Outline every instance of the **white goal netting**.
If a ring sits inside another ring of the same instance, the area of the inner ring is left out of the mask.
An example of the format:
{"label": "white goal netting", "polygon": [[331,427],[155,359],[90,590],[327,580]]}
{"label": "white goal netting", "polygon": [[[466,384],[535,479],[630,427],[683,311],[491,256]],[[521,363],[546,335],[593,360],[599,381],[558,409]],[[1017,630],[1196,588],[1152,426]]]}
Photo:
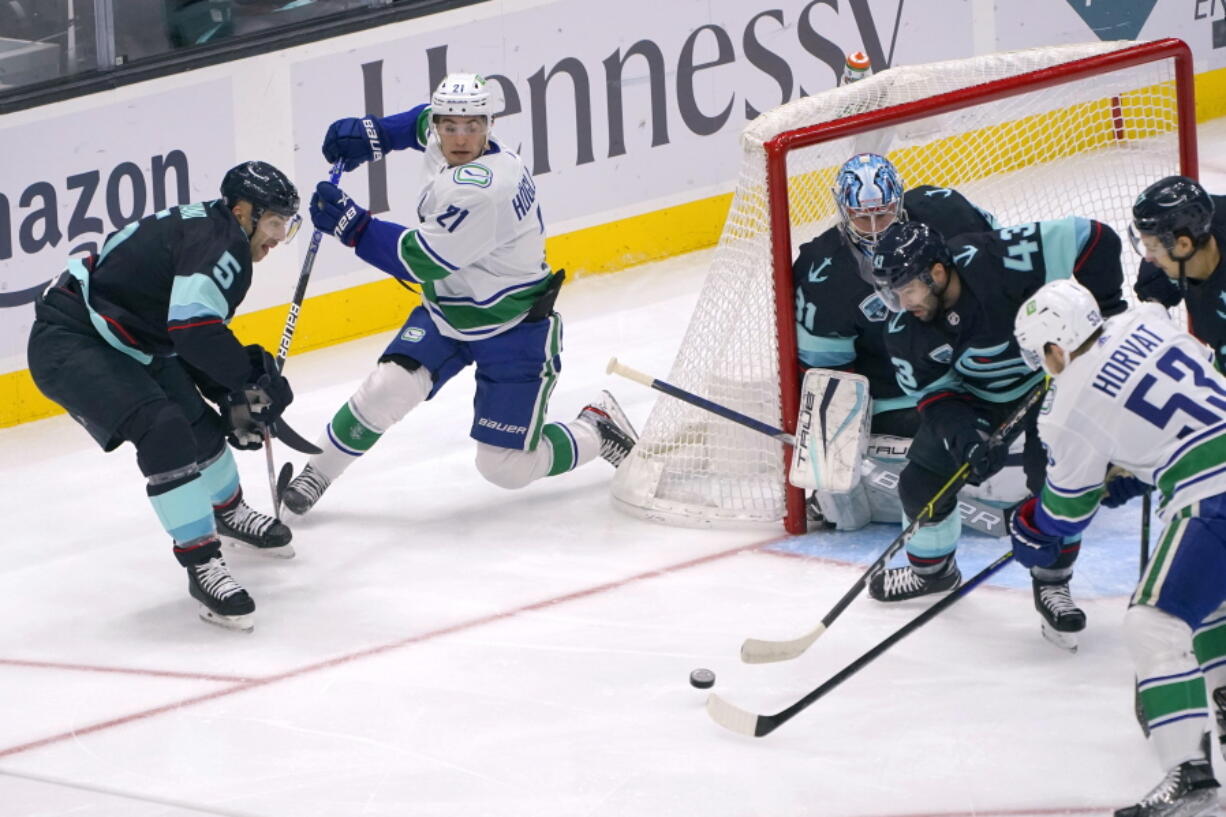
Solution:
{"label": "white goal netting", "polygon": [[[1190,121],[1180,124],[1175,62],[1171,55],[1121,66],[1155,54],[1157,44],[1115,42],[1041,48],[924,65],[894,67],[861,82],[783,105],[751,122],[742,135],[742,159],[735,193],[716,253],[668,379],[673,384],[771,424],[784,428],[781,389],[796,389],[794,358],[781,362],[780,349],[795,350],[790,306],[777,311],[775,279],[781,275],[791,304],[790,268],[772,260],[772,242],[783,242],[783,230],[772,230],[767,145],[800,136],[799,145],[822,123],[853,129],[867,119],[880,120],[869,129],[786,150],[786,196],[774,195],[776,213],[791,227],[786,258],[793,258],[799,246],[837,222],[831,190],[836,169],[853,154],[867,149],[890,157],[908,187],[926,184],[955,187],[1005,225],[1077,215],[1109,223],[1122,236],[1125,275],[1134,276],[1138,260],[1126,236],[1132,202],[1148,183],[1181,170],[1180,135],[1195,127]],[[612,489],[617,506],[648,519],[678,524],[727,526],[779,521],[798,512],[796,493],[786,491],[782,447],[774,440],[666,396],[660,396],[645,426],[640,442],[615,476]],[[1008,95],[980,98],[980,91],[996,94],[1010,86]]]}

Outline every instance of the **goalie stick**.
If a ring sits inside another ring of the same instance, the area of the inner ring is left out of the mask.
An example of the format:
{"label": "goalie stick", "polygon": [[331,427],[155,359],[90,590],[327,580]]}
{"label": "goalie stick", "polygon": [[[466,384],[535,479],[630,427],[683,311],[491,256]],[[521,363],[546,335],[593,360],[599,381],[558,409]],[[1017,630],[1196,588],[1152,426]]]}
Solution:
{"label": "goalie stick", "polygon": [[[306,253],[287,316],[278,347],[276,362],[279,371],[284,368],[313,267],[322,239],[322,230],[315,229]],[[265,427],[264,440],[269,483],[275,518],[280,521],[281,495],[292,474],[292,465],[287,463],[278,475],[271,445],[272,433]],[[320,449],[304,440],[283,423],[277,434],[291,447],[300,452],[314,454],[322,453]],[[334,186],[339,182],[342,172],[342,160],[337,160],[330,169],[330,181]],[[284,439],[287,429],[294,437],[293,443]]]}
{"label": "goalie stick", "polygon": [[[813,644],[863,590],[871,576],[885,565],[914,535],[922,523],[933,515],[936,503],[950,490],[957,491],[969,476],[969,465],[964,463],[938,491],[900,534],[866,570],[812,630],[797,638],[780,641],[750,638],[741,645],[741,660],[746,663],[768,663],[796,659]],[[1026,415],[1044,395],[1047,385],[1046,380],[1033,389],[1021,402],[1005,422],[995,430],[989,439],[988,445],[1006,444],[1013,436]]]}
{"label": "goalie stick", "polygon": [[998,558],[950,594],[934,604],[792,705],[774,714],[769,715],[755,714],[734,705],[713,692],[708,698],[706,708],[709,715],[717,724],[731,731],[751,737],[764,737],[830,692],[870,663],[895,644],[955,603],[1013,559],[1011,550]]}

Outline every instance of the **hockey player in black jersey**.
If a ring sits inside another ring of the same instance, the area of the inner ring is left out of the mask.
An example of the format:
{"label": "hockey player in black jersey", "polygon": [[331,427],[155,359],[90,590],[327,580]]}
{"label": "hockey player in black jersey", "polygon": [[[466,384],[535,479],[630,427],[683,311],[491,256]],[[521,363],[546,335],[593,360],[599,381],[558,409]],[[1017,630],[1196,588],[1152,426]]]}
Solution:
{"label": "hockey player in black jersey", "polygon": [[[911,439],[919,425],[915,396],[905,393],[898,384],[885,345],[885,329],[888,310],[873,286],[869,265],[875,243],[885,229],[897,221],[921,221],[948,235],[988,230],[998,225],[990,214],[978,208],[955,190],[924,185],[905,191],[900,175],[889,160],[872,152],[854,155],[840,167],[832,193],[840,216],[839,222],[802,246],[793,264],[798,354],[802,369],[819,368],[854,372],[865,376],[872,402],[871,433]],[[811,519],[822,519],[842,530],[858,529],[869,522],[869,504],[858,484],[851,495],[814,494],[809,504]]]}
{"label": "hockey player in black jersey", "polygon": [[1133,289],[1140,299],[1160,302],[1169,309],[1184,301],[1189,316],[1191,333],[1215,351],[1219,370],[1223,370],[1226,353],[1226,264],[1221,251],[1226,244],[1226,196],[1210,196],[1198,182],[1187,177],[1173,176],[1159,180],[1141,192],[1133,207],[1133,224],[1129,234],[1137,251],[1143,257]]}
{"label": "hockey player in black jersey", "polygon": [[[1121,294],[1120,239],[1107,225],[1081,218],[1072,217],[953,237],[947,243],[936,230],[916,221],[892,226],[879,240],[873,260],[873,275],[879,292],[893,313],[887,323],[886,346],[903,390],[918,397],[921,421],[899,481],[899,494],[907,520],[915,517],[964,463],[968,463],[971,484],[981,482],[1002,468],[1008,446],[988,446],[987,439],[1043,376],[1026,366],[1011,328],[1019,306],[1048,280],[1074,276],[1096,296],[1104,315],[1114,315],[1127,308]],[[954,496],[944,495],[930,518],[907,543],[908,565],[879,572],[870,580],[870,594],[880,601],[896,601],[957,588],[961,578],[954,556],[961,525]],[[1052,566],[1032,569],[1035,606],[1044,617],[1044,633],[1064,647],[1076,646],[1071,634],[1084,628],[1085,615],[1073,602],[1067,589],[1081,539],[1070,537]],[[1046,465],[1033,414],[1026,420],[1023,465],[1031,493],[1042,490]]]}
{"label": "hockey player in black jersey", "polygon": [[[190,595],[201,603],[200,617],[229,628],[249,630],[253,625],[254,600],[230,575],[220,551],[219,536],[279,557],[293,556],[290,529],[245,504],[235,463],[226,442],[241,448],[259,448],[262,434],[292,400],[292,391],[269,353],[257,345],[244,347],[226,325],[251,286],[252,264],[295,233],[300,220],[298,191],[282,172],[264,162],[247,162],[228,171],[221,184],[221,199],[172,207],[129,224],[108,237],[98,255],[72,261],[38,301],[28,346],[29,369],[43,394],[65,408],[107,452],[128,441],[135,445],[137,463],[147,480],[147,494],[163,527],[172,539],[174,556],[187,570]],[[201,393],[220,405],[221,415],[206,403]]]}

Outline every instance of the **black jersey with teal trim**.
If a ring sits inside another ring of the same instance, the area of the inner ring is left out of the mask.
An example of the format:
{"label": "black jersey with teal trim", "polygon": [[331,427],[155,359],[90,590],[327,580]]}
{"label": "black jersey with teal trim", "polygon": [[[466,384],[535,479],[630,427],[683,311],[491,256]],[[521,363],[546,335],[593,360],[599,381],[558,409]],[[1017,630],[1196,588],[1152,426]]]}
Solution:
{"label": "black jersey with teal trim", "polygon": [[227,389],[236,391],[247,382],[250,366],[244,348],[226,325],[251,286],[252,263],[249,239],[231,211],[219,200],[171,207],[130,224],[108,236],[89,273],[88,307],[106,323],[100,331],[108,342],[135,357],[177,355]]}
{"label": "black jersey with teal trim", "polygon": [[954,307],[941,310],[931,322],[925,322],[907,312],[891,314],[885,338],[902,389],[920,398],[922,409],[927,401],[958,391],[992,403],[1009,403],[1021,397],[1041,379],[1043,373],[1030,370],[1023,361],[1012,330],[1019,307],[1046,282],[1072,276],[1092,291],[1107,314],[1118,314],[1124,307],[1120,290],[1123,279],[1119,258],[1120,241],[1111,228],[1099,222],[1074,217],[952,237],[947,241],[962,286]]}
{"label": "black jersey with teal trim", "polygon": [[[868,378],[876,413],[915,404],[915,399],[906,395],[896,381],[894,369],[885,348],[884,329],[889,313],[880,297],[860,271],[859,251],[852,249],[837,224],[802,246],[793,266],[796,309],[798,356],[803,366],[856,371]],[[955,190],[924,185],[907,191],[903,200],[907,218],[928,224],[946,236],[988,230],[995,226],[994,219]]]}
{"label": "black jersey with teal trim", "polygon": [[[1190,332],[1215,351],[1218,369],[1222,369],[1226,360],[1226,196],[1211,196],[1215,208],[1210,230],[1222,255],[1217,266],[1206,279],[1197,281],[1190,278],[1186,279],[1187,289],[1186,306],[1190,322]],[[1154,269],[1154,265],[1144,259],[1140,265],[1139,277]]]}

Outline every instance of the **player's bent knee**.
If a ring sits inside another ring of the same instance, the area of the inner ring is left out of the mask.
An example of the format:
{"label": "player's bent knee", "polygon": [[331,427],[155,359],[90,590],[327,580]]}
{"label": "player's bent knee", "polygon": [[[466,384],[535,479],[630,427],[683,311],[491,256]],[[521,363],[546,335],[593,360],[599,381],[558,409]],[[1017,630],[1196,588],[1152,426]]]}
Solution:
{"label": "player's bent knee", "polygon": [[410,370],[396,361],[381,361],[359,387],[351,399],[355,412],[363,422],[379,433],[383,433],[424,400],[431,390],[432,384],[430,373],[423,367]]}
{"label": "player's bent knee", "polygon": [[1124,617],[1124,635],[1126,644],[1135,664],[1139,667],[1152,667],[1156,670],[1168,664],[1177,665],[1182,664],[1192,647],[1192,628],[1184,621],[1176,616],[1149,605],[1135,604],[1129,608]]}
{"label": "player's bent knee", "polygon": [[196,460],[196,443],[192,428],[180,407],[168,401],[159,401],[142,405],[125,420],[118,430],[123,439],[130,441],[136,446],[138,464],[143,474],[150,476],[178,470],[194,464]]}
{"label": "player's bent knee", "polygon": [[476,466],[483,477],[492,484],[505,489],[514,490],[525,487],[538,477],[538,454],[541,450],[530,452],[496,447],[483,443],[477,443]]}

